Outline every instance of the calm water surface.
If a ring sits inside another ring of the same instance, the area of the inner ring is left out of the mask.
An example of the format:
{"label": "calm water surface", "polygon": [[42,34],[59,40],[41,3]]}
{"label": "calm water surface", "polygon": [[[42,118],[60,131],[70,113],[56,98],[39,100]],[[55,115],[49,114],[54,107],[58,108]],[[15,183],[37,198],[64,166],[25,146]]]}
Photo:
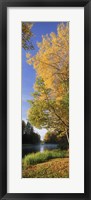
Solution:
{"label": "calm water surface", "polygon": [[33,145],[29,144],[31,145],[27,144],[26,145],[22,145],[22,157],[23,157],[28,154],[30,153],[43,152],[44,150],[48,150],[57,149],[58,147],[58,145],[56,144],[43,144]]}

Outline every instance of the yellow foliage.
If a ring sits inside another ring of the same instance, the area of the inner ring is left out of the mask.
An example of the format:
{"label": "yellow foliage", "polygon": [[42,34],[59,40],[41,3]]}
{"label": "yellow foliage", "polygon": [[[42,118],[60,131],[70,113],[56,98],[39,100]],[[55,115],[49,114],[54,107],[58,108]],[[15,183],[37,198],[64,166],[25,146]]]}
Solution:
{"label": "yellow foliage", "polygon": [[[69,92],[69,28],[68,24],[60,23],[57,28],[57,34],[56,34],[52,32],[50,35],[42,36],[42,41],[39,43],[37,43],[39,50],[36,55],[32,57],[29,53],[26,55],[27,59],[27,63],[34,66],[35,71],[36,69],[37,77],[41,77],[42,81],[43,80],[46,90],[50,89],[50,96],[47,97],[49,98],[55,100],[56,104],[55,104],[58,109],[58,111],[60,116],[62,112],[62,118],[63,116],[65,122],[68,123],[68,111],[65,110],[61,104],[61,103],[64,99],[64,98]],[[46,102],[46,92],[42,91],[42,88],[40,94],[38,97],[40,99],[37,99],[43,101],[45,100]],[[38,86],[36,83],[34,87],[36,89],[34,90],[39,90]],[[59,120],[61,118],[55,113]]]}
{"label": "yellow foliage", "polygon": [[62,86],[61,83],[63,81],[67,82],[69,74],[69,28],[67,24],[65,25],[60,23],[57,29],[57,36],[55,33],[51,33],[50,36],[46,35],[47,36],[42,36],[42,42],[40,43],[38,43],[38,47],[40,48],[38,52],[35,56],[30,58],[30,54],[27,54],[27,61],[30,65],[33,64],[38,76],[42,78],[47,88],[51,88],[55,94],[55,97],[57,97],[57,99],[60,99],[60,95],[64,92],[65,88],[65,85]]}

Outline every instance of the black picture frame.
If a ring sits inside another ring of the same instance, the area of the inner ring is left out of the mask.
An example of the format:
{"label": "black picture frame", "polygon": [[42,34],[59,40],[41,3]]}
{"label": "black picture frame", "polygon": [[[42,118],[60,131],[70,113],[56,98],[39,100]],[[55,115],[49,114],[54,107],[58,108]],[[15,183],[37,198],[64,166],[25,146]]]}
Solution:
{"label": "black picture frame", "polygon": [[[91,103],[90,105],[91,99],[91,19],[91,1],[89,0],[36,0],[0,0],[0,26],[1,24],[0,33],[0,199],[14,199],[19,200],[24,199],[40,199],[56,199],[58,198],[63,200],[66,199],[70,200],[72,199],[79,200],[83,199],[86,200],[90,200],[91,198],[91,188],[90,190],[91,184],[91,143],[90,145],[91,139]],[[36,7],[84,7],[84,34],[85,32],[84,43],[85,47],[84,60],[85,65],[84,68],[84,109],[85,109],[84,116],[84,142],[85,140],[84,149],[84,178],[85,176],[84,183],[84,193],[70,193],[62,194],[64,193],[56,194],[57,193],[53,194],[52,193],[46,194],[33,194],[29,193],[25,194],[23,193],[15,194],[11,193],[7,193],[7,116],[7,63],[7,7],[33,7],[31,6]]]}

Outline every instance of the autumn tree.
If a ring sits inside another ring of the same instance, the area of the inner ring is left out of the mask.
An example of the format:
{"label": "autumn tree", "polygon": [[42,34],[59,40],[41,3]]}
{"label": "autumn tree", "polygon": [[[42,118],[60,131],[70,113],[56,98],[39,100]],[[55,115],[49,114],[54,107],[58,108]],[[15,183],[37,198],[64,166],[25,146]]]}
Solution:
{"label": "autumn tree", "polygon": [[64,135],[66,135],[68,142],[69,140],[69,28],[68,23],[60,23],[57,28],[57,34],[53,33],[49,34],[51,35],[42,36],[42,42],[37,44],[39,48],[39,50],[35,56],[33,58],[28,52],[27,56],[27,60],[28,64],[33,65],[35,70],[36,70],[37,75],[35,85],[34,84],[35,92],[33,93],[34,99],[30,102],[31,106],[28,112],[28,118],[31,123],[35,126],[39,128],[43,128],[43,127],[49,130],[56,130],[56,133],[59,132]]}
{"label": "autumn tree", "polygon": [[56,130],[54,131],[49,131],[45,134],[44,139],[44,143],[58,144],[61,150],[67,149],[66,150],[70,147],[69,146],[68,142],[66,136],[67,135],[62,135],[59,130],[59,132],[56,132]]}
{"label": "autumn tree", "polygon": [[34,49],[34,47],[31,41],[31,37],[33,36],[32,29],[31,31],[33,24],[34,23],[27,22],[23,22],[22,25],[22,47],[26,50]]}

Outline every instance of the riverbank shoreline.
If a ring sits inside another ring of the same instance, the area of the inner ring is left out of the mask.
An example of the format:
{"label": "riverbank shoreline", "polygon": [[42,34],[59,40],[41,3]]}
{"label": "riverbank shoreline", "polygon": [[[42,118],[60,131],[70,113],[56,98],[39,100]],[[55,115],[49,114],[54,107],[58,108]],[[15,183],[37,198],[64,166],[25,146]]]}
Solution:
{"label": "riverbank shoreline", "polygon": [[25,178],[58,178],[68,178],[69,176],[69,151],[62,151],[59,149],[57,150],[53,150],[49,151],[47,150],[41,153],[42,152],[33,153],[26,156],[22,159],[22,177]]}

